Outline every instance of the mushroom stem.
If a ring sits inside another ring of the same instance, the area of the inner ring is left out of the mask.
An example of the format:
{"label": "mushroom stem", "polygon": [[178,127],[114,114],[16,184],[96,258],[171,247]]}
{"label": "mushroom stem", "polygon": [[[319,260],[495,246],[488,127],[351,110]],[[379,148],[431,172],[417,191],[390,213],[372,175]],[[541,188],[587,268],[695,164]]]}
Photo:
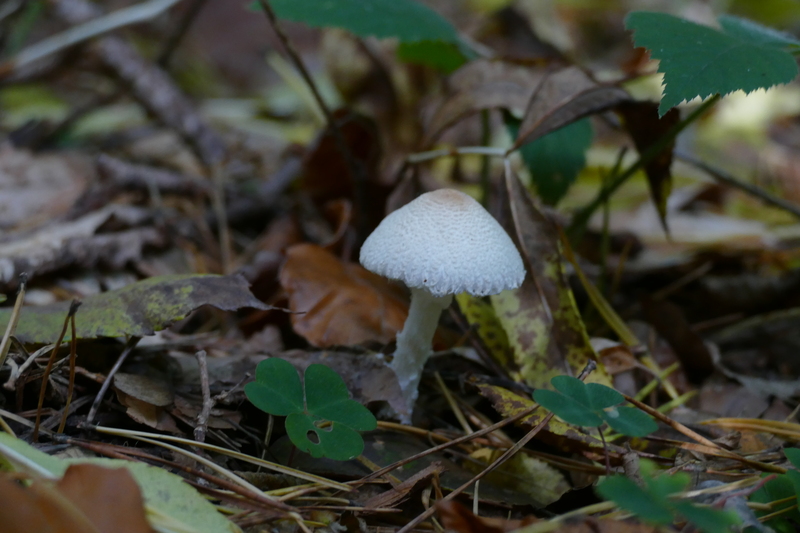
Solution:
{"label": "mushroom stem", "polygon": [[442,310],[448,307],[452,300],[452,295],[447,295],[440,297],[434,296],[427,289],[411,288],[411,303],[408,316],[402,331],[397,336],[397,346],[391,367],[395,373],[408,408],[408,413],[404,415],[405,422],[409,422],[413,407],[418,394],[418,386],[421,380],[423,368],[432,351],[432,342]]}

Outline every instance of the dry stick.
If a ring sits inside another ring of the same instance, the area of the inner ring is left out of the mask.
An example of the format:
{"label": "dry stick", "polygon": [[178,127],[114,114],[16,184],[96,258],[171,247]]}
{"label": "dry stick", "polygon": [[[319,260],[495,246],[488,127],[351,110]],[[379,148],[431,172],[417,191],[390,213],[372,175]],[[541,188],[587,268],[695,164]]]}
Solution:
{"label": "dry stick", "polygon": [[[534,404],[529,407],[508,418],[470,434],[454,439],[411,456],[397,461],[370,474],[361,479],[354,482],[351,484],[359,485],[370,481],[406,464],[410,463],[419,459],[457,445],[476,439],[524,418],[530,415],[539,408],[539,404]],[[581,378],[595,369],[597,364],[593,361],[590,361],[581,373]]]}
{"label": "dry stick", "polygon": [[730,174],[721,169],[716,168],[684,152],[676,151],[674,156],[680,160],[705,172],[717,181],[722,183],[744,191],[753,196],[758,198],[768,205],[779,208],[788,212],[796,217],[800,218],[800,206],[796,203],[785,200],[755,185],[741,181]]}
{"label": "dry stick", "polygon": [[14,57],[0,64],[0,79],[23,67],[67,48],[126,26],[146,21],[156,17],[181,0],[150,0],[94,18],[36,43],[22,50]]}
{"label": "dry stick", "polygon": [[237,484],[223,478],[209,474],[200,470],[155,456],[146,453],[136,448],[125,447],[109,444],[62,437],[54,440],[77,446],[109,457],[129,460],[133,457],[158,463],[170,468],[181,470],[189,475],[197,477],[214,484],[224,489],[259,503],[271,509],[277,508],[286,511],[292,512],[296,510],[293,506],[267,498],[259,493],[249,491]]}
{"label": "dry stick", "polygon": [[207,429],[207,424],[210,413],[214,403],[210,395],[210,391],[206,355],[205,350],[200,350],[194,355],[197,359],[200,371],[202,397],[203,401],[202,408],[196,419],[197,425],[194,430],[194,436],[196,441],[204,442]]}
{"label": "dry stick", "polygon": [[680,433],[713,450],[720,456],[739,461],[755,468],[777,473],[785,473],[785,469],[774,465],[752,460],[725,449],[718,444],[706,438],[682,424],[674,420],[657,410],[630,396],[623,394],[625,399],[641,410],[673,428]]}
{"label": "dry stick", "polygon": [[338,148],[351,171],[355,182],[354,209],[359,221],[357,232],[360,238],[366,237],[365,213],[366,201],[365,194],[366,172],[362,165],[355,159],[347,144],[343,135],[336,122],[335,118],[325,102],[298,52],[294,48],[280,24],[268,0],[258,0],[268,19],[272,28],[292,61],[311,91],[314,98],[324,115],[328,124],[328,128],[333,136]]}
{"label": "dry stick", "polygon": [[75,375],[77,351],[77,340],[75,320],[75,312],[70,316],[71,337],[69,361],[70,368],[67,398],[61,421],[58,428],[57,433],[63,433],[65,426],[74,390]]}
{"label": "dry stick", "polygon": [[0,369],[6,360],[10,348],[11,338],[15,331],[21,313],[21,309],[25,294],[28,278],[27,273],[22,272],[19,277],[20,284],[16,300],[5,332],[0,345]]}
{"label": "dry stick", "polygon": [[142,337],[132,336],[128,339],[123,351],[112,368],[109,372],[98,393],[94,400],[87,417],[86,423],[88,424],[92,423],[104,396],[111,384],[113,377],[136,346]]}
{"label": "dry stick", "polygon": [[208,0],[194,0],[178,24],[176,30],[168,37],[163,49],[155,62],[161,67],[165,69],[167,68],[174,52]]}
{"label": "dry stick", "polygon": [[41,417],[41,413],[50,373],[54,364],[56,355],[61,344],[65,336],[71,317],[74,315],[81,303],[77,300],[73,300],[71,304],[66,318],[58,339],[53,348],[43,375],[36,415],[32,438],[33,442],[37,442]]}

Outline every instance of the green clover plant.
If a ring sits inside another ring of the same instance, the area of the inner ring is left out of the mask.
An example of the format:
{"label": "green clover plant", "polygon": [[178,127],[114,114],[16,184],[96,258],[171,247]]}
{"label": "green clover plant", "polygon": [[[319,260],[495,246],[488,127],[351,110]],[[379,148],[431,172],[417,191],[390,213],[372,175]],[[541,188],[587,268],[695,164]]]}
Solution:
{"label": "green clover plant", "polygon": [[297,448],[316,457],[325,457],[336,460],[349,460],[361,454],[365,444],[359,432],[373,430],[377,427],[377,420],[366,407],[351,399],[345,383],[337,373],[325,365],[313,364],[306,368],[303,385],[296,369],[288,362],[279,358],[271,358],[261,362],[257,367],[255,380],[245,386],[245,393],[250,402],[263,411],[276,416],[286,416],[285,426],[287,434]]}
{"label": "green clover plant", "polygon": [[734,513],[711,508],[676,498],[677,494],[687,489],[691,481],[690,475],[682,472],[671,475],[655,475],[657,468],[655,464],[644,459],[641,463],[641,472],[644,486],[639,486],[631,479],[621,475],[609,477],[597,485],[596,490],[602,497],[613,502],[623,509],[635,515],[644,521],[657,526],[672,524],[676,517],[687,521],[700,531],[707,533],[729,533],[734,525],[740,524],[740,518]]}
{"label": "green clover plant", "polygon": [[550,380],[556,391],[542,389],[536,390],[533,396],[535,401],[566,422],[575,425],[585,427],[598,427],[605,423],[618,432],[631,437],[641,437],[655,431],[658,426],[649,415],[633,407],[619,405],[624,402],[624,397],[614,389],[597,383],[586,383],[576,378],[568,376],[557,376]]}

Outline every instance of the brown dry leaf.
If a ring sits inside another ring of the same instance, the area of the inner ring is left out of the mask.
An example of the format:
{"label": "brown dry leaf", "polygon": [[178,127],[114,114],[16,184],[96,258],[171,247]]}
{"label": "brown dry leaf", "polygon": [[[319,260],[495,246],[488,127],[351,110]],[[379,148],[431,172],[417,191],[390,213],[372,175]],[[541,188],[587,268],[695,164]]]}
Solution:
{"label": "brown dry leaf", "polygon": [[615,86],[601,85],[594,81],[583,71],[577,67],[572,66],[551,74],[540,84],[532,97],[521,124],[517,138],[512,148],[513,151],[521,146],[586,116],[606,110],[630,99],[630,95],[624,90]]}
{"label": "brown dry leaf", "polygon": [[521,520],[499,518],[481,517],[474,514],[462,504],[452,500],[440,502],[436,505],[442,524],[446,531],[460,533],[504,533],[514,531],[522,527],[541,521],[537,517],[531,516]]}
{"label": "brown dry leaf", "polygon": [[438,462],[434,462],[396,486],[391,488],[384,492],[372,497],[363,503],[363,507],[371,509],[393,507],[405,500],[416,486],[426,482],[431,478],[440,474],[444,471],[442,464]]}
{"label": "brown dry leaf", "polygon": [[[161,231],[145,225],[152,222],[152,211],[141,208],[112,204],[72,221],[55,221],[31,232],[20,233],[0,239],[0,286],[15,283],[20,272],[27,272],[31,278],[71,266],[90,267],[100,262],[119,269],[131,261],[140,259],[144,246],[163,246],[164,237]],[[100,234],[100,229],[113,221],[125,230]],[[0,200],[0,213],[2,204]]]}
{"label": "brown dry leaf", "polygon": [[681,362],[685,374],[689,381],[695,383],[701,383],[714,372],[715,367],[711,352],[701,336],[692,329],[680,307],[668,301],[648,297],[641,300],[645,318],[670,345]]}
{"label": "brown dry leaf", "polygon": [[145,518],[143,500],[138,486],[127,469],[111,469],[89,464],[71,465],[57,484],[46,480],[35,480],[29,487],[24,487],[7,475],[0,476],[0,512],[3,533],[28,533],[34,531],[38,533],[153,533]]}
{"label": "brown dry leaf", "polygon": [[372,340],[388,343],[402,327],[408,313],[408,304],[405,296],[399,287],[353,263],[345,263],[320,247],[312,244],[299,244],[287,249],[287,259],[280,273],[280,281],[289,298],[289,306],[294,313],[291,317],[294,330],[315,346],[352,345]]}
{"label": "brown dry leaf", "polygon": [[90,159],[73,154],[35,155],[25,150],[19,150],[6,143],[0,146],[0,230],[16,227],[32,227],[44,222],[52,220],[66,214],[87,187],[92,178],[93,168]]}
{"label": "brown dry leaf", "polygon": [[[659,117],[657,103],[641,101],[628,101],[620,104],[617,109],[623,120],[624,126],[633,140],[637,150],[641,154],[659,141],[663,135],[680,121],[680,111],[676,108],[670,109],[663,117]],[[654,158],[644,167],[647,175],[653,201],[657,207],[663,227],[667,232],[667,199],[671,191],[672,185],[671,167],[675,142],[674,139]]]}
{"label": "brown dry leaf", "polygon": [[114,377],[114,386],[119,402],[127,408],[126,413],[134,420],[153,428],[174,433],[181,433],[171,416],[165,411],[165,407],[171,405],[174,399],[174,394],[169,383],[162,379],[147,376],[123,373],[117,373]]}
{"label": "brown dry leaf", "polygon": [[460,120],[483,109],[502,108],[520,112],[527,107],[532,95],[544,77],[544,69],[518,65],[506,62],[484,59],[469,62],[469,63],[452,74],[448,81],[448,86],[452,88],[443,97],[432,117],[428,122],[426,128],[427,134],[422,146],[427,146],[437,139],[442,132]]}

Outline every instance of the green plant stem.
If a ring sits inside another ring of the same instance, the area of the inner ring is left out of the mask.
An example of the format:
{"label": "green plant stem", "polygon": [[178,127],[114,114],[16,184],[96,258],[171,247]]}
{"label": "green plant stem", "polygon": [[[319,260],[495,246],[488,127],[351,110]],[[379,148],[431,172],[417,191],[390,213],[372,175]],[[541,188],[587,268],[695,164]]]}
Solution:
{"label": "green plant stem", "polygon": [[[480,177],[482,199],[481,197],[483,208],[488,208],[490,192],[490,177],[491,163],[489,155],[484,155],[481,162]],[[490,114],[489,110],[485,109],[481,111],[481,144],[488,147],[491,141],[491,133]]]}
{"label": "green plant stem", "polygon": [[663,150],[687,127],[698,119],[720,99],[720,95],[718,94],[710,97],[704,102],[687,117],[667,131],[660,139],[641,154],[637,161],[622,173],[615,176],[600,191],[594,200],[575,214],[567,233],[573,242],[578,242],[582,237],[589,219],[600,206],[610,198],[612,194],[632,176],[655,158]]}

